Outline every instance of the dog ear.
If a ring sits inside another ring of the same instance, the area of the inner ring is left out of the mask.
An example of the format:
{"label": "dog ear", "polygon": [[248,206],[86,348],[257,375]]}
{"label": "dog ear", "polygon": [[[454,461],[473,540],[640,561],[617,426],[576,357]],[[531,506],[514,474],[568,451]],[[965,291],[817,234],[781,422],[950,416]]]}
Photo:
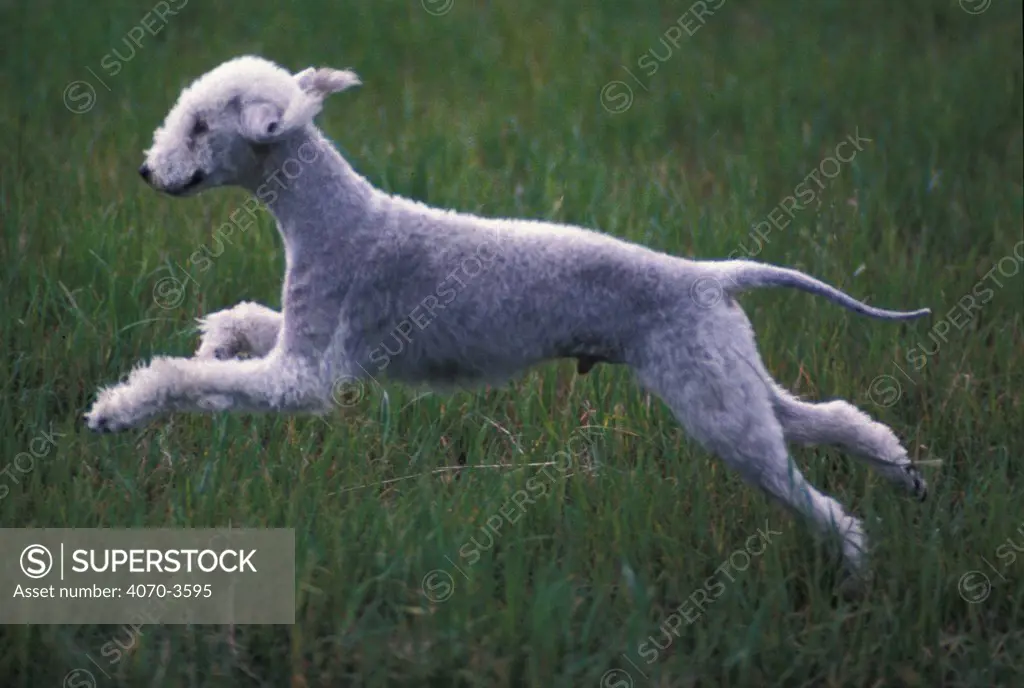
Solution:
{"label": "dog ear", "polygon": [[249,140],[258,143],[268,143],[279,139],[289,132],[311,122],[321,109],[324,98],[332,93],[340,92],[361,84],[357,75],[352,71],[310,67],[293,75],[302,92],[298,97],[293,97],[284,112],[272,103],[265,101],[258,101],[244,104],[241,109],[240,118],[240,126],[242,135]]}
{"label": "dog ear", "polygon": [[310,95],[322,101],[328,95],[346,90],[355,86],[361,85],[361,81],[355,72],[348,70],[339,70],[328,68],[318,68],[310,67],[295,74],[294,77],[301,88]]}
{"label": "dog ear", "polygon": [[275,104],[264,101],[257,101],[242,105],[240,113],[240,130],[243,137],[255,143],[266,143],[277,139],[283,132],[283,114]]}

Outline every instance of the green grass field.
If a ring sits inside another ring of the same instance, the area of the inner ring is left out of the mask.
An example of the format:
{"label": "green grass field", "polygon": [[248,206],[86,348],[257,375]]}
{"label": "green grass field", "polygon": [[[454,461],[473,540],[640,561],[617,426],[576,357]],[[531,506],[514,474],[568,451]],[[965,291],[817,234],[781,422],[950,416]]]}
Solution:
{"label": "green grass field", "polygon": [[[1005,0],[816,3],[709,0],[705,3],[424,0],[331,3],[75,2],[0,3],[0,114],[4,364],[0,373],[0,527],[295,527],[298,612],[294,626],[5,626],[0,633],[0,684],[11,688],[139,686],[924,686],[1019,686],[1024,666],[1024,232],[1021,5]],[[706,258],[741,255],[800,268],[878,306],[933,309],[934,317],[904,325],[870,320],[799,292],[778,289],[743,296],[767,365],[781,383],[811,399],[847,398],[895,429],[930,480],[930,500],[917,505],[853,458],[828,448],[793,450],[808,478],[866,520],[876,579],[859,600],[843,598],[837,552],[687,439],[664,405],[638,391],[624,369],[601,366],[582,378],[568,361],[542,366],[505,387],[443,396],[367,384],[327,418],[174,416],[117,436],[92,436],[79,422],[97,390],[155,354],[192,355],[195,317],[250,299],[278,308],[284,256],[270,215],[223,245],[212,234],[247,197],[241,190],[219,190],[186,201],[160,196],[137,179],[142,152],[183,86],[224,59],[251,51],[297,70],[312,64],[354,68],[365,86],[329,99],[319,122],[359,172],[384,189],[448,208],[581,224],[679,255]],[[787,196],[805,200],[786,227],[763,231]],[[186,263],[202,247],[215,255],[201,272]],[[113,661],[101,651],[115,638],[128,647]],[[512,503],[532,479],[535,500]]]}

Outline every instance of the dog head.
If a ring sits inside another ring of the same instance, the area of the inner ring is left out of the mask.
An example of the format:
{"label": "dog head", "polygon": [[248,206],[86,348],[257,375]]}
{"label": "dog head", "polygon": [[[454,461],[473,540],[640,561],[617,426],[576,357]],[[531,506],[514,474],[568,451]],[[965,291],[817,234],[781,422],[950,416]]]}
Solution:
{"label": "dog head", "polygon": [[212,187],[244,183],[247,178],[259,172],[259,152],[303,131],[320,111],[326,96],[360,84],[359,78],[352,71],[310,67],[295,75],[267,60],[252,56],[243,56],[224,63],[199,78],[184,90],[162,125],[155,131],[153,144],[145,153],[145,160],[139,170],[144,180],[156,189],[175,196],[190,195]]}

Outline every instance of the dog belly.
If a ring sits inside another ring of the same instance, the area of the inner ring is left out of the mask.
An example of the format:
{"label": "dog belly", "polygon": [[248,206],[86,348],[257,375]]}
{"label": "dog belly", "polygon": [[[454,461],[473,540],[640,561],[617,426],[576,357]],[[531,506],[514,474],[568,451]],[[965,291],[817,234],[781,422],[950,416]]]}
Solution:
{"label": "dog belly", "polygon": [[618,356],[587,353],[569,353],[561,349],[554,349],[547,355],[541,354],[525,357],[507,355],[514,352],[502,351],[499,355],[488,357],[433,357],[423,358],[411,365],[396,365],[386,372],[387,377],[407,384],[424,385],[439,391],[460,388],[473,388],[488,385],[494,387],[503,386],[519,374],[538,364],[563,358],[576,358],[579,362],[580,374],[584,374],[598,363],[618,363]]}

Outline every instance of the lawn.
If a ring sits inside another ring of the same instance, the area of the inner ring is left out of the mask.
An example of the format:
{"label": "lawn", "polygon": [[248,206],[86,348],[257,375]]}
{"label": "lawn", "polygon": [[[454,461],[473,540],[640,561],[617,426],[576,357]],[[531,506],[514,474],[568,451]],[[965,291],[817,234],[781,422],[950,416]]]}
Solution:
{"label": "lawn", "polygon": [[[4,364],[0,368],[0,527],[288,527],[296,529],[296,623],[291,626],[5,626],[0,633],[0,684],[11,688],[139,686],[883,686],[1012,686],[1024,675],[1024,73],[1021,5],[1004,0],[817,3],[710,0],[694,3],[426,0],[329,3],[43,0],[0,4],[0,201]],[[771,289],[742,296],[767,366],[781,383],[809,399],[847,398],[895,430],[930,481],[929,500],[916,504],[856,459],[829,448],[793,449],[807,478],[864,519],[872,544],[873,583],[858,597],[844,597],[836,551],[687,438],[664,405],[635,387],[627,370],[604,365],[581,377],[569,360],[537,367],[504,387],[428,395],[382,381],[352,389],[326,418],[180,415],[111,437],[92,435],[80,423],[97,390],[155,354],[192,355],[197,342],[193,319],[247,299],[279,308],[283,252],[270,214],[224,242],[213,233],[247,197],[235,188],[180,201],[155,193],[137,178],[143,151],[183,86],[212,66],[242,53],[258,53],[297,71],[311,64],[353,68],[365,85],[330,98],[318,122],[358,171],[379,187],[435,205],[495,216],[521,216],[588,226],[674,254],[699,258],[742,256],[799,268],[877,306],[933,309],[933,317],[904,324],[867,319],[799,291]]]}

